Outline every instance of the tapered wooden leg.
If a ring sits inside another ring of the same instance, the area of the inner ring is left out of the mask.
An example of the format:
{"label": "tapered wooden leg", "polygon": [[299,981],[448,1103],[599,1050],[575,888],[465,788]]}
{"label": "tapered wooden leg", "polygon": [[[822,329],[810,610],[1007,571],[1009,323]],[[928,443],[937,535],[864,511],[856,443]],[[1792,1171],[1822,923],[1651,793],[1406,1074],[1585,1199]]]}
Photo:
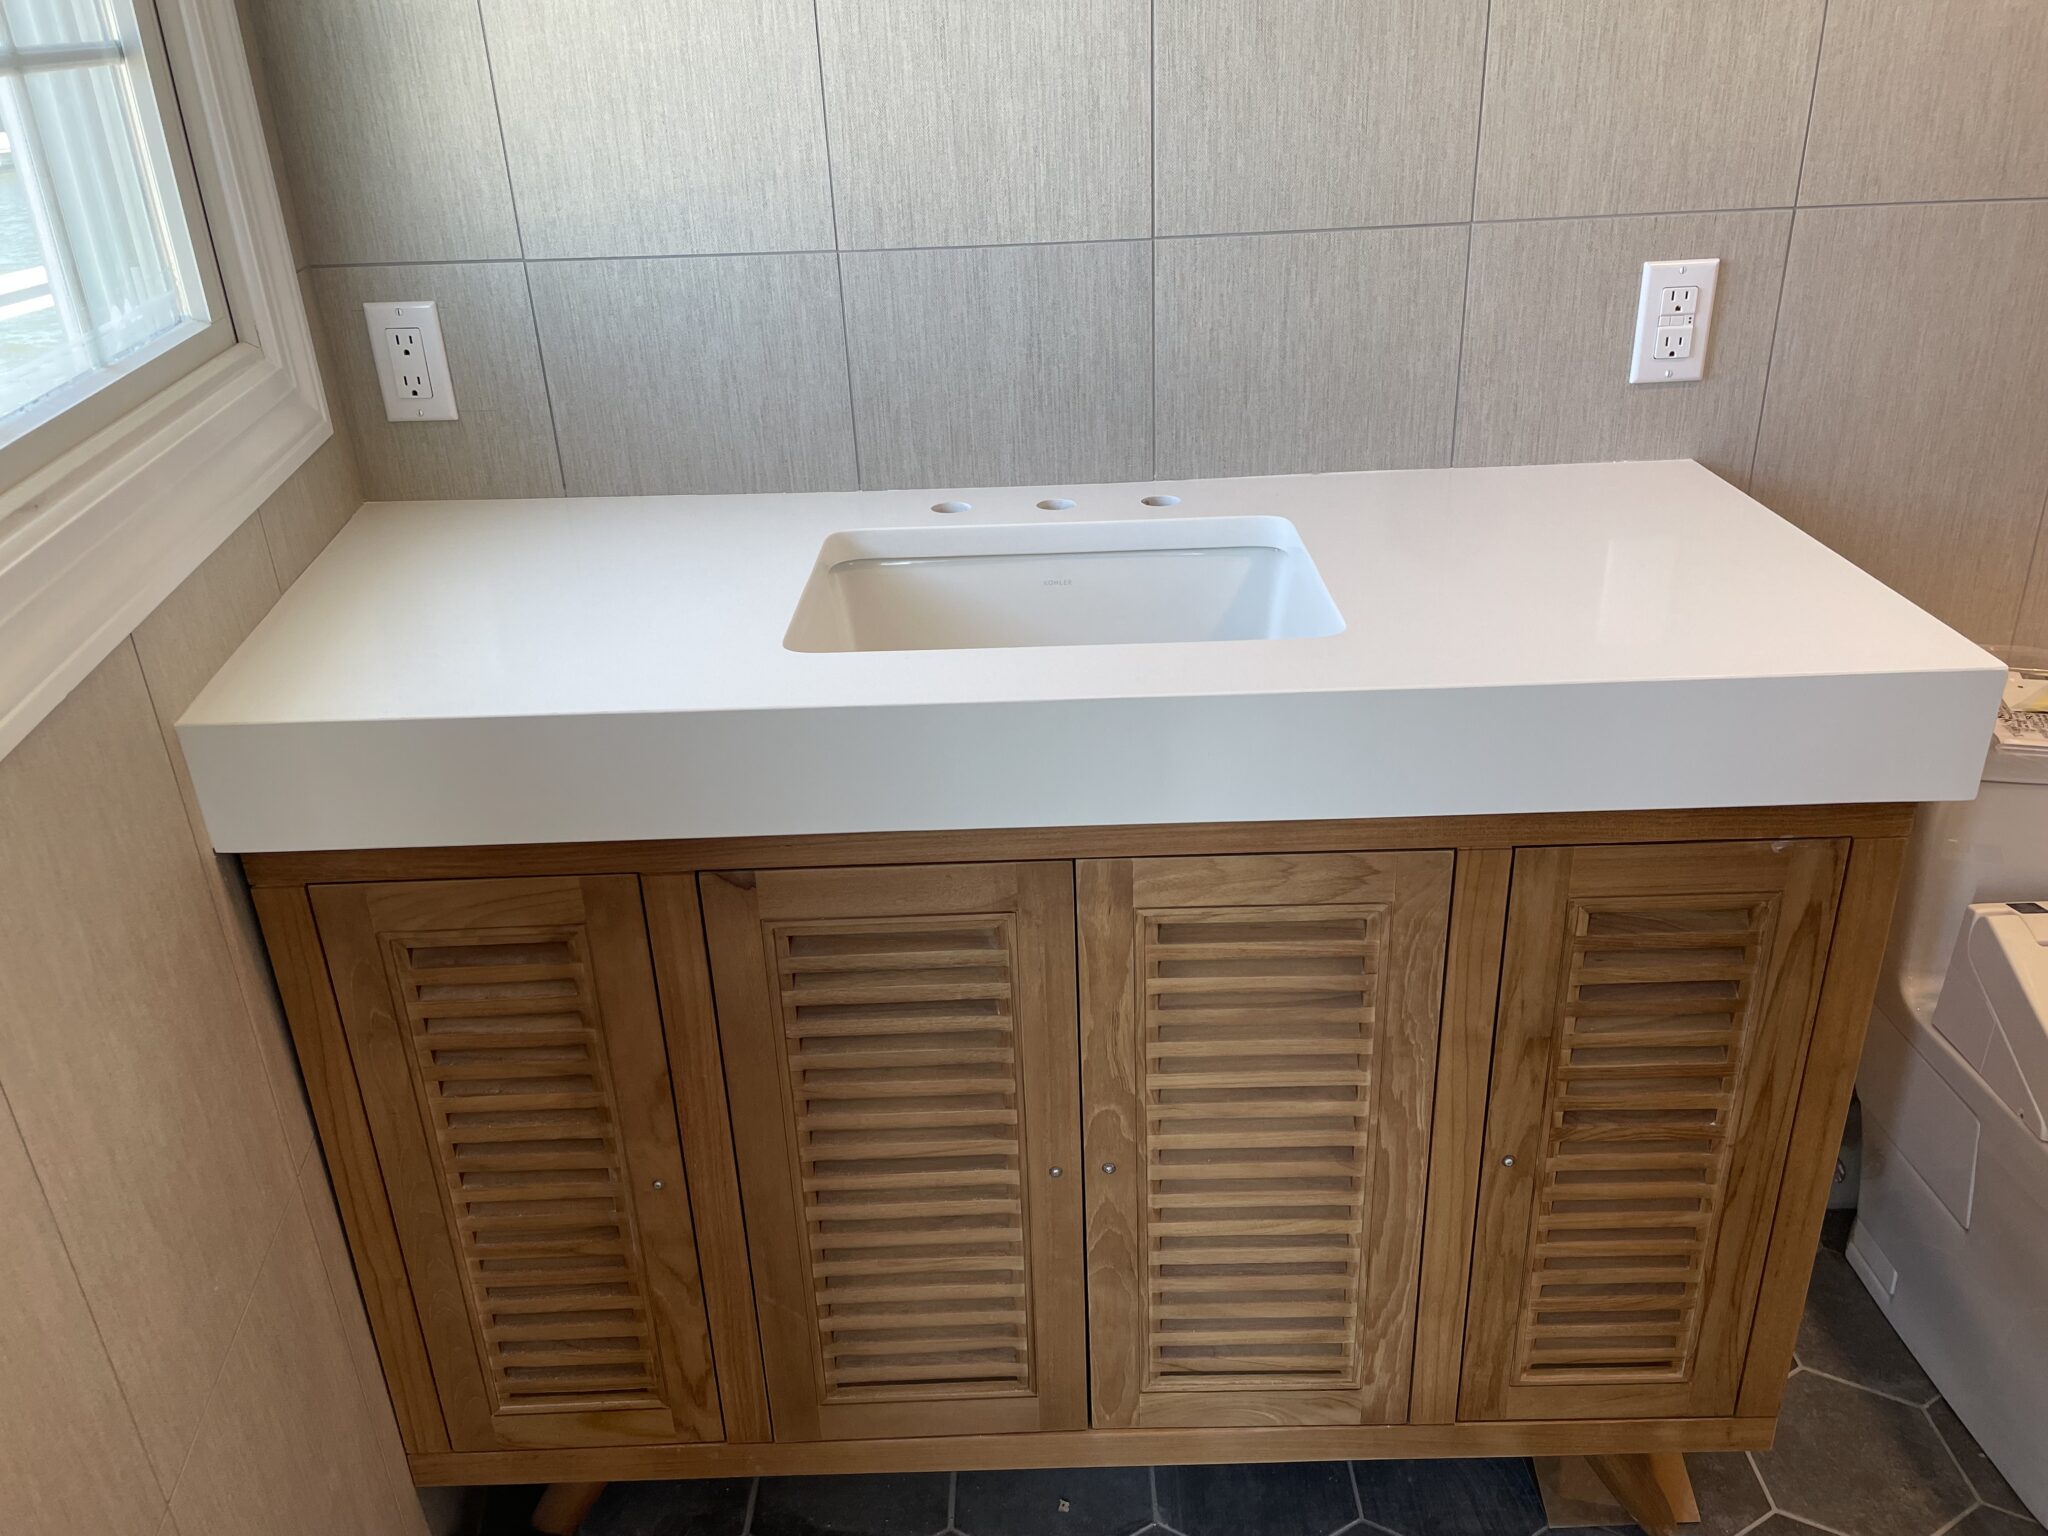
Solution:
{"label": "tapered wooden leg", "polygon": [[1651,1453],[1596,1456],[1585,1458],[1595,1474],[1648,1536],[1675,1536],[1678,1525],[1697,1523],[1701,1517],[1682,1453],[1655,1452]]}
{"label": "tapered wooden leg", "polygon": [[576,1483],[552,1483],[546,1487],[534,1511],[531,1522],[534,1530],[546,1536],[575,1536],[585,1517],[607,1486],[604,1482]]}

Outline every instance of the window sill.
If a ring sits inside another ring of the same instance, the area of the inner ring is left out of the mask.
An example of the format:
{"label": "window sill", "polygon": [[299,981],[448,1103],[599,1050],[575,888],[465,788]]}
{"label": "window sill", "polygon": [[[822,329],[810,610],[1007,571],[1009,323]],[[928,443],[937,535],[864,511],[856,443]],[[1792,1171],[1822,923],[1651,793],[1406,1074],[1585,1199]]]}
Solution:
{"label": "window sill", "polygon": [[164,0],[162,17],[219,266],[239,341],[18,485],[0,489],[0,757],[13,749],[51,709],[326,440],[332,430],[232,0]]}

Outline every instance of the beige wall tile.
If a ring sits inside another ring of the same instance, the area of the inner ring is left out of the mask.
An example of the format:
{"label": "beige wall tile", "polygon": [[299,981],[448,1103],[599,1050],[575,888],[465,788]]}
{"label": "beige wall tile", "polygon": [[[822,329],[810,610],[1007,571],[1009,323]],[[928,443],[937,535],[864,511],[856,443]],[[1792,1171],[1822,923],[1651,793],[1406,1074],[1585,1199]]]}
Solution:
{"label": "beige wall tile", "polygon": [[264,504],[259,514],[276,579],[282,589],[291,586],[360,507],[364,499],[354,458],[349,446],[346,422],[339,422],[337,432]]}
{"label": "beige wall tile", "polygon": [[1151,252],[1144,242],[847,254],[842,262],[862,483],[870,488],[1124,480],[1149,473],[1152,459],[1150,391]]}
{"label": "beige wall tile", "polygon": [[1126,238],[1149,234],[1149,0],[819,0],[818,11],[840,245],[855,248]]}
{"label": "beige wall tile", "polygon": [[1831,0],[1800,196],[1804,204],[2048,196],[2048,6],[2037,0]]}
{"label": "beige wall tile", "polygon": [[315,263],[463,260],[518,256],[520,248],[476,0],[248,0],[265,65],[287,177],[292,184],[306,260]]}
{"label": "beige wall tile", "polygon": [[1248,232],[1464,220],[1470,213],[1487,0],[1158,0],[1155,22],[1157,233],[1165,234]]}
{"label": "beige wall tile", "polygon": [[2048,329],[2017,321],[2048,308],[2048,203],[2002,203],[1803,210],[1798,216],[1752,490],[1757,497],[1980,643],[2011,640],[2048,484]]}
{"label": "beige wall tile", "polygon": [[2048,502],[2044,502],[2041,520],[2031,556],[2017,624],[2011,644],[2003,649],[2012,664],[2048,669]]}
{"label": "beige wall tile", "polygon": [[[1693,457],[1739,484],[1745,481],[1754,447],[1791,215],[1782,211],[1480,225],[1474,229],[1455,458],[1463,465]],[[1719,257],[1722,265],[1705,380],[1674,385],[1630,385],[1628,379],[1642,264],[1648,260]]]}
{"label": "beige wall tile", "polygon": [[214,853],[174,728],[177,719],[273,605],[279,592],[260,516],[250,518],[136,630],[133,639],[228,946],[256,1046],[264,1061],[290,1157],[296,1162],[311,1142],[313,1130],[289,1035],[238,859]]}
{"label": "beige wall tile", "polygon": [[214,1389],[203,1427],[170,1504],[182,1530],[225,1536],[424,1536],[418,1503],[393,1473],[399,1462],[393,1426],[371,1419],[364,1403],[306,1212],[296,1197],[269,1231],[275,1234]]}
{"label": "beige wall tile", "polygon": [[[551,496],[561,491],[553,431],[524,269],[516,263],[324,268],[312,273],[312,291],[333,348],[338,404],[352,432],[366,496],[373,500]],[[385,417],[361,307],[365,302],[436,301],[460,417],[457,421],[390,423]]]}
{"label": "beige wall tile", "polygon": [[533,258],[661,255],[830,248],[833,242],[832,197],[827,174],[815,21],[809,0],[693,0],[685,6],[648,5],[644,0],[484,0],[487,34],[526,253]]}
{"label": "beige wall tile", "polygon": [[281,1207],[295,1202],[291,1167],[178,787],[133,648],[121,645],[0,767],[0,1005],[0,1077],[159,1480],[170,1487],[198,1428],[201,1410]]}
{"label": "beige wall tile", "polygon": [[1795,194],[1825,0],[1493,0],[1476,201],[1478,218],[1504,218],[1788,206]]}
{"label": "beige wall tile", "polygon": [[856,478],[837,259],[829,254],[534,263],[529,272],[569,495],[594,495],[854,489]]}
{"label": "beige wall tile", "polygon": [[1445,465],[1450,453],[1468,230],[1460,225],[1413,229],[1179,239],[1158,242],[1155,302],[1159,473],[1170,476],[1237,475]]}
{"label": "beige wall tile", "polygon": [[164,1510],[163,1499],[6,1101],[0,1097],[0,1291],[0,1488],[7,1489],[6,1529],[15,1536],[122,1536],[154,1530]]}

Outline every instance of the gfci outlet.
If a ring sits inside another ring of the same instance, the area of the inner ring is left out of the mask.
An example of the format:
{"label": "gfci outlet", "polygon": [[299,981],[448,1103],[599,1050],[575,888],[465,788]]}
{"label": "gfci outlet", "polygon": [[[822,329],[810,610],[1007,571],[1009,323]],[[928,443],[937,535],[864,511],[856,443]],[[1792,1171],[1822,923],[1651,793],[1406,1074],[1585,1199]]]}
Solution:
{"label": "gfci outlet", "polygon": [[1655,384],[1697,381],[1704,378],[1708,340],[1720,263],[1717,258],[1646,263],[1643,270],[1630,379],[1631,384]]}
{"label": "gfci outlet", "polygon": [[459,418],[435,303],[429,301],[364,304],[365,319],[388,419],[394,422],[445,421]]}

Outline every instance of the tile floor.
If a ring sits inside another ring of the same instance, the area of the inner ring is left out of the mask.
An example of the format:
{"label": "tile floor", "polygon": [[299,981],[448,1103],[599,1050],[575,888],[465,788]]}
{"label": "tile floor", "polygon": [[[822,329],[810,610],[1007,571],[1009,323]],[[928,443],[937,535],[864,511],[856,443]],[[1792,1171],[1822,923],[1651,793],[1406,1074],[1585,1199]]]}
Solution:
{"label": "tile floor", "polygon": [[[583,1525],[584,1536],[1187,1536],[1546,1536],[1544,1513],[1528,1463],[1517,1459],[1454,1462],[1374,1462],[615,1484]],[[1770,1452],[1689,1457],[1703,1518],[1696,1536],[2043,1536],[2017,1499],[1897,1339],[1840,1254],[1844,1230],[1834,1227],[1820,1254],[1776,1445]],[[480,1536],[523,1536],[534,1491],[503,1490],[475,1528]]]}

